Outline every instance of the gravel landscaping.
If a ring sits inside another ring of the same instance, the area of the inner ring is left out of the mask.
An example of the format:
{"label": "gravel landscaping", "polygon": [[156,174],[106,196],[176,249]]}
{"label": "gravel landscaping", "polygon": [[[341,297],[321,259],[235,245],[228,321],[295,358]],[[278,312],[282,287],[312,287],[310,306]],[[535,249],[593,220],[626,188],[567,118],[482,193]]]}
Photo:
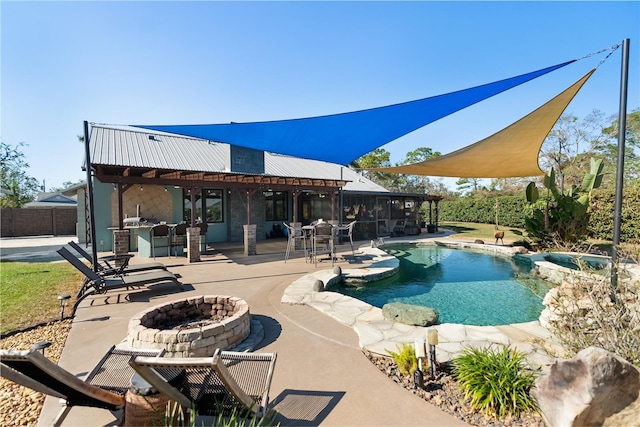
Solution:
{"label": "gravel landscaping", "polygon": [[435,380],[430,379],[428,371],[425,375],[424,388],[419,390],[414,387],[413,377],[406,376],[399,373],[393,358],[381,356],[366,352],[364,353],[377,368],[400,386],[450,414],[473,426],[486,427],[546,427],[539,413],[525,413],[518,417],[510,417],[503,419],[496,419],[474,412],[469,404],[464,401],[464,396],[457,383],[447,373],[438,372]]}
{"label": "gravel landscaping", "polygon": [[[0,426],[36,426],[41,411],[45,396],[40,393],[18,385],[10,381],[0,378]],[[53,322],[9,336],[0,340],[0,349],[27,350],[33,345],[41,341],[49,341],[53,344],[45,350],[45,355],[53,361],[58,362],[64,346],[72,322],[71,318],[66,320]]]}

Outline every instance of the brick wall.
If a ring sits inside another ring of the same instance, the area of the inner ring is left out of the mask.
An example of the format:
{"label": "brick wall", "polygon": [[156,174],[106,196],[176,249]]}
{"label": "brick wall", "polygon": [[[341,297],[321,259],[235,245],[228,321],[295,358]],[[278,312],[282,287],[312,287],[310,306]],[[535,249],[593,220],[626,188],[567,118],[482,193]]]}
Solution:
{"label": "brick wall", "polygon": [[46,235],[76,235],[77,209],[74,205],[73,207],[35,208],[1,208],[0,213],[1,224],[0,233],[0,237],[12,237]]}

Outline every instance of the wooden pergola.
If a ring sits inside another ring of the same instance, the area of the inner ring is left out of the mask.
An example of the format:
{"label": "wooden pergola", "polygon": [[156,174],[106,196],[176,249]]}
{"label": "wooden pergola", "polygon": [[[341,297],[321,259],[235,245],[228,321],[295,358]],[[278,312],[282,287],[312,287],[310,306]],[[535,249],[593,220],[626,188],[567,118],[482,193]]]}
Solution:
{"label": "wooden pergola", "polygon": [[[326,192],[331,195],[332,211],[335,204],[335,195],[347,184],[345,180],[318,179],[226,172],[203,172],[167,169],[146,168],[93,164],[95,176],[100,182],[115,184],[117,189],[118,207],[118,229],[123,229],[124,216],[123,211],[123,194],[134,185],[154,185],[177,186],[188,189],[191,196],[191,203],[195,206],[195,195],[199,189],[215,186],[245,190],[247,201],[247,224],[250,224],[251,197],[255,192],[268,190],[281,191],[289,191],[293,194],[294,206],[297,206],[297,197],[304,191],[317,191]],[[191,227],[196,224],[195,210],[192,210]],[[297,209],[293,209],[293,221],[297,222]]]}

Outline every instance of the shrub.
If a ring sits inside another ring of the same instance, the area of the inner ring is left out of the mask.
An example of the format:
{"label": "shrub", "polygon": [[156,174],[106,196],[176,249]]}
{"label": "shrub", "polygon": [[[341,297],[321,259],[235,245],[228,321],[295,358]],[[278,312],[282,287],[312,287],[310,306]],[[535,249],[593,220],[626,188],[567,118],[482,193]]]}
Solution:
{"label": "shrub", "polygon": [[536,409],[536,405],[528,392],[533,385],[535,377],[533,372],[526,369],[524,354],[505,346],[502,350],[497,350],[490,347],[482,348],[472,348],[468,347],[463,350],[462,354],[453,361],[453,376],[459,383],[464,393],[465,399],[469,400],[474,409],[501,418],[508,414],[517,416],[521,413]]}
{"label": "shrub", "polygon": [[[594,192],[593,209],[589,223],[589,233],[590,237],[600,239],[611,240],[613,235],[615,199],[615,188],[604,188]],[[622,242],[636,243],[640,243],[640,186],[625,186],[622,201],[621,221],[620,238]]]}
{"label": "shrub", "polygon": [[[496,216],[496,202],[499,202],[498,217],[498,225],[506,227],[511,227],[524,228],[524,219],[523,212],[526,200],[521,194],[517,196],[501,196],[493,198],[489,198],[477,199],[469,197],[462,197],[455,200],[443,200],[439,205],[439,222],[447,221],[495,224]],[[428,210],[422,216],[428,219]]]}
{"label": "shrub", "polygon": [[[264,417],[260,418],[253,416],[252,411],[246,409],[240,410],[235,407],[230,411],[226,411],[221,403],[218,416],[213,416],[209,424],[202,421],[201,426],[222,427],[259,427],[274,426],[279,427],[281,423],[273,424],[277,413],[275,410],[270,410]],[[166,407],[164,416],[161,425],[164,427],[197,427],[197,411],[194,405],[192,405],[189,413],[185,414],[182,407],[176,402],[168,402]]]}
{"label": "shrub", "polygon": [[[627,268],[631,264],[619,263],[617,267],[618,277],[616,289],[611,288],[611,278],[609,274],[574,275],[574,280],[567,282],[551,290],[545,301],[547,305],[545,312],[549,330],[569,353],[570,357],[587,347],[595,346],[611,352],[640,367],[640,282],[631,275]],[[620,259],[625,259],[625,254],[620,254]]]}
{"label": "shrub", "polygon": [[394,352],[390,350],[385,349],[393,358],[397,366],[400,373],[404,375],[412,375],[418,368],[418,361],[415,352],[415,347],[411,344],[405,343],[400,347],[396,346],[399,352]]}

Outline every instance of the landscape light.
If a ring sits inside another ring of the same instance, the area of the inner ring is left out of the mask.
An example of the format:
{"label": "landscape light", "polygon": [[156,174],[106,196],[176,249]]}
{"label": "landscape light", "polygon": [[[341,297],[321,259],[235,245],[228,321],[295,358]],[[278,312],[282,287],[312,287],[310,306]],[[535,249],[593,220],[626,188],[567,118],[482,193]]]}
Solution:
{"label": "landscape light", "polygon": [[415,388],[419,388],[422,389],[424,385],[424,381],[422,369],[422,358],[426,357],[425,346],[425,341],[422,339],[416,339],[414,342],[415,352],[418,362],[418,369],[414,373],[414,384]]}
{"label": "landscape light", "polygon": [[60,320],[64,320],[64,309],[67,303],[67,301],[72,297],[69,295],[64,295],[62,296],[58,296],[58,300],[60,301],[61,312],[61,316]]}
{"label": "landscape light", "polygon": [[429,346],[429,355],[430,373],[432,378],[435,378],[436,374],[436,346],[438,343],[438,332],[436,328],[431,328],[427,330],[427,339]]}

